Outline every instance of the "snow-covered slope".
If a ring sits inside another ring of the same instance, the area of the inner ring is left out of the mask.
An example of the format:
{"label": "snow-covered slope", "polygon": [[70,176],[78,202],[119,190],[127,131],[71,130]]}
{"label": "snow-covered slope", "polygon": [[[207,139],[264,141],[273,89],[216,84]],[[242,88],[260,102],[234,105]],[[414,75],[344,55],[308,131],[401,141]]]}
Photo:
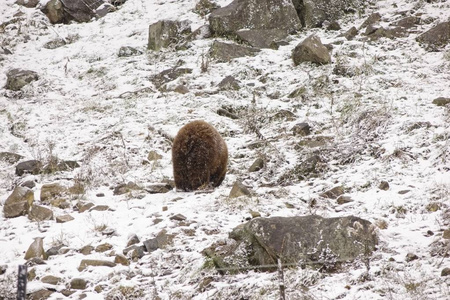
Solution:
{"label": "snow-covered slope", "polygon": [[[28,283],[29,292],[50,288],[56,290],[48,299],[60,299],[74,277],[89,281],[85,290],[76,290],[68,298],[79,299],[83,294],[89,299],[273,299],[279,298],[277,274],[252,271],[236,275],[219,275],[214,269],[206,267],[202,250],[214,243],[226,239],[231,229],[251,218],[250,210],[258,212],[263,216],[294,216],[314,213],[325,217],[355,215],[366,219],[379,226],[380,247],[370,260],[370,270],[362,260],[332,274],[298,268],[284,270],[287,299],[450,299],[450,276],[441,276],[441,270],[450,267],[448,255],[450,240],[442,236],[450,225],[450,109],[432,104],[433,98],[450,97],[450,48],[428,53],[415,40],[417,35],[450,18],[450,3],[446,1],[377,1],[361,15],[349,15],[340,22],[343,32],[353,26],[358,27],[371,12],[380,12],[383,25],[398,19],[402,12],[420,16],[425,21],[408,37],[370,42],[357,39],[350,42],[336,36],[340,33],[321,29],[309,29],[290,37],[289,44],[276,50],[264,49],[257,56],[236,59],[228,63],[209,62],[206,73],[201,71],[213,39],[196,40],[188,50],[166,49],[156,53],[146,50],[149,25],[161,19],[190,20],[193,31],[208,21],[192,11],[197,1],[128,0],[119,10],[89,23],[52,26],[40,10],[17,6],[14,0],[3,0],[0,4],[0,23],[17,19],[0,30],[0,45],[13,53],[0,55],[0,150],[21,154],[25,160],[57,158],[78,161],[81,167],[69,172],[19,177],[15,175],[15,166],[0,161],[0,208],[16,185],[28,180],[34,181],[35,200],[39,204],[41,187],[51,182],[69,187],[78,182],[85,186],[85,193],[69,196],[67,208],[51,207],[56,216],[69,214],[75,219],[65,223],[31,221],[26,217],[6,218],[0,212],[0,265],[7,265],[5,274],[0,275],[0,288],[7,292],[19,264],[25,263],[24,254],[35,237],[44,237],[44,250],[63,243],[67,252],[50,257],[43,265],[32,266],[37,277]],[[181,126],[198,118],[213,124],[226,140],[229,151],[229,171],[222,185],[210,193],[181,193],[174,190],[159,195],[135,190],[122,195],[113,195],[113,187],[131,181],[144,188],[172,179],[171,144],[167,136],[174,136]],[[83,258],[112,260],[125,249],[130,236],[135,234],[143,241],[153,238],[163,230],[173,236],[173,243],[131,262],[129,266],[78,268]],[[290,55],[294,47],[312,33],[318,35],[324,44],[333,43],[332,64],[320,66],[309,64],[294,66]],[[7,71],[14,68],[34,70],[40,78],[16,93],[5,89]],[[175,66],[190,67],[193,71],[168,84],[168,91],[158,91],[151,82],[152,76]],[[311,155],[322,157],[318,176],[299,181],[292,170]],[[342,205],[318,195],[334,186],[342,186],[353,201]],[[252,197],[228,198],[231,187],[237,179],[252,190]],[[230,74],[240,81],[240,90],[218,90],[217,83]],[[78,251],[87,244],[95,247],[106,242],[113,246],[110,250],[85,256]],[[79,212],[73,209],[79,201],[108,206],[109,210]],[[292,134],[292,127],[306,121],[312,128],[311,136],[306,138]],[[117,57],[121,46],[132,46],[144,53],[136,56]],[[72,42],[56,49],[45,49],[43,44],[61,37]],[[260,156],[267,163],[260,172],[250,173],[248,168]],[[40,280],[48,274],[62,278],[61,284],[52,287]],[[332,70],[340,64],[353,71],[353,76],[335,75]],[[236,120],[215,113],[224,106],[241,117]],[[190,89],[186,95],[170,91],[181,84]],[[155,151],[163,157],[156,161],[146,161],[150,151]],[[289,93],[304,88],[302,96],[290,98]],[[390,188],[384,191],[378,187],[381,181],[388,181]],[[171,220],[177,213],[186,216],[186,221]],[[418,259],[407,261],[408,252],[417,255]],[[249,147],[256,142],[263,142],[260,148]],[[215,1],[223,7],[232,1]],[[106,235],[105,228],[114,230],[114,234]]]}

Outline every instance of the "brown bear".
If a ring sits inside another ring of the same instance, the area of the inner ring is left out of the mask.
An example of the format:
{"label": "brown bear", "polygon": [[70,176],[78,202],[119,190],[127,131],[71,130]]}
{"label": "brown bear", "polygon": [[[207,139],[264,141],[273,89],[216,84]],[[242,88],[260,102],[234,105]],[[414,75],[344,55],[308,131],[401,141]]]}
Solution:
{"label": "brown bear", "polygon": [[209,124],[201,120],[197,120],[187,124],[180,129],[173,142],[172,153],[173,170],[176,189],[186,191],[192,191],[200,188],[215,187],[219,186],[225,178],[227,168],[228,156],[227,145],[217,130]]}

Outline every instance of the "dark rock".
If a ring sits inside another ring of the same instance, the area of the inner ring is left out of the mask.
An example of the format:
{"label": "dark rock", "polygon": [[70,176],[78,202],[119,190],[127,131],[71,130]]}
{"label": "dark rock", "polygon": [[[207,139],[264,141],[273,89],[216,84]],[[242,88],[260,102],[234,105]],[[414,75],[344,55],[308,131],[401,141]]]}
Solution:
{"label": "dark rock", "polygon": [[[324,218],[314,215],[299,217],[286,217],[256,218],[233,229],[229,236],[236,242],[230,242],[230,246],[220,246],[217,252],[214,245],[203,252],[212,258],[216,266],[232,268],[239,266],[241,270],[253,266],[276,265],[279,258],[283,264],[302,264],[311,265],[315,264],[325,269],[334,269],[342,263],[353,261],[361,257],[369,257],[378,243],[378,239],[375,233],[375,227],[369,221],[353,216],[334,218]],[[267,269],[260,270],[275,271],[277,267],[267,267]]]}
{"label": "dark rock", "polygon": [[386,181],[381,181],[378,187],[379,189],[387,191],[385,190],[389,190],[390,187],[388,182]]}
{"label": "dark rock", "polygon": [[63,22],[65,18],[64,9],[62,2],[59,0],[50,0],[45,6],[41,8],[42,12],[49,18],[50,22],[54,24]]}
{"label": "dark rock", "polygon": [[60,0],[63,5],[64,11],[64,20],[67,24],[67,22],[73,20],[77,22],[90,22],[93,18],[98,17],[95,10],[107,1],[99,0]]}
{"label": "dark rock", "polygon": [[379,26],[377,26],[373,24],[372,24],[368,26],[367,26],[365,31],[364,34],[368,36],[369,35],[370,35],[374,33],[381,27]]}
{"label": "dark rock", "polygon": [[6,200],[3,207],[3,214],[5,218],[12,218],[20,216],[27,214],[34,201],[34,193],[29,189],[25,187],[17,186],[14,190],[10,196]]}
{"label": "dark rock", "polygon": [[409,252],[406,256],[405,260],[407,261],[405,262],[410,262],[414,260],[417,260],[419,258],[416,254],[410,253]]}
{"label": "dark rock", "polygon": [[260,50],[256,48],[239,45],[238,44],[226,43],[218,41],[214,41],[209,51],[209,55],[214,59],[219,62],[228,62],[236,58],[247,56],[255,56]]}
{"label": "dark rock", "polygon": [[48,42],[43,45],[43,48],[48,49],[55,49],[66,45],[67,44],[65,40],[61,38],[57,38],[57,39],[52,40]]}
{"label": "dark rock", "polygon": [[278,49],[278,43],[287,37],[288,34],[285,29],[280,29],[274,28],[276,29],[245,29],[237,31],[236,33],[238,40],[242,41],[247,44],[253,47],[258,48],[265,48]]}
{"label": "dark rock", "polygon": [[260,170],[264,167],[264,160],[261,158],[257,158],[250,167],[249,170],[249,172],[256,172]]}
{"label": "dark rock", "polygon": [[328,49],[321,43],[320,38],[312,34],[294,48],[292,55],[292,57],[295,65],[298,65],[303,62],[310,62],[318,64],[327,64],[331,62],[331,58]]}
{"label": "dark rock", "polygon": [[42,164],[40,161],[36,160],[28,160],[30,161],[25,161],[18,164],[17,164],[15,173],[17,174],[15,175],[21,176],[24,174],[31,174],[36,175],[42,172]]}
{"label": "dark rock", "polygon": [[341,205],[344,204],[348,203],[353,202],[353,199],[351,197],[342,195],[340,196],[336,199],[337,204]]}
{"label": "dark rock", "polygon": [[47,250],[46,253],[47,257],[54,256],[60,254],[60,252],[61,248],[65,245],[62,244],[61,245],[55,246],[52,247]]}
{"label": "dark rock", "polygon": [[381,20],[381,16],[380,13],[376,12],[374,13],[373,13],[368,17],[366,19],[360,27],[360,29],[362,29],[375,24],[379,22]]}
{"label": "dark rock", "polygon": [[354,26],[352,27],[341,35],[339,36],[342,36],[346,38],[348,40],[353,40],[354,37],[358,34],[358,30]]}
{"label": "dark rock", "polygon": [[38,237],[34,239],[34,241],[29,247],[25,255],[24,259],[27,260],[31,259],[32,258],[36,258],[47,259],[47,255],[43,247],[43,239],[42,237]]}
{"label": "dark rock", "polygon": [[134,234],[128,239],[127,246],[127,247],[140,243],[140,240],[136,234]]}
{"label": "dark rock", "polygon": [[7,265],[0,265],[0,275],[1,275],[5,274],[8,267]]}
{"label": "dark rock", "polygon": [[450,274],[450,268],[444,268],[443,270],[442,268],[441,275],[442,276],[449,276]]}
{"label": "dark rock", "polygon": [[158,183],[156,184],[146,185],[145,187],[145,191],[151,194],[167,193],[168,192],[172,190],[173,190],[174,186],[169,183]]}
{"label": "dark rock", "polygon": [[[244,29],[256,30],[256,33],[249,33],[254,36],[261,30],[269,30],[271,36],[276,36],[275,39],[281,39],[285,37],[290,33],[297,31],[302,27],[294,6],[291,1],[271,0],[236,0],[225,7],[216,9],[210,14],[209,19],[210,27],[213,33],[219,36],[236,38],[237,31]],[[267,44],[267,40],[263,43]]]}
{"label": "dark rock", "polygon": [[167,231],[163,229],[162,231],[158,233],[156,237],[148,240],[144,241],[144,245],[147,252],[152,252],[158,249],[162,249],[171,244],[173,240],[174,236],[175,235],[167,234]]}
{"label": "dark rock", "polygon": [[33,204],[27,217],[31,220],[39,222],[41,221],[48,220],[52,220],[53,218],[53,211],[47,207]]}
{"label": "dark rock", "polygon": [[333,31],[337,31],[341,29],[341,27],[337,21],[333,21],[331,22],[330,22],[326,28],[328,30]]}
{"label": "dark rock", "polygon": [[344,16],[345,13],[360,10],[362,5],[361,1],[356,1],[336,0],[332,1],[328,0],[292,0],[292,1],[301,20],[301,24],[305,27],[321,27],[326,21],[331,22],[339,19]]}
{"label": "dark rock", "polygon": [[80,263],[80,266],[78,267],[78,271],[81,271],[80,272],[84,270],[89,266],[98,267],[114,267],[117,265],[113,262],[112,262],[104,260],[86,259],[83,259]]}
{"label": "dark rock", "polygon": [[185,221],[187,219],[184,215],[180,214],[176,214],[176,215],[170,217],[170,220],[181,221]]}
{"label": "dark rock", "polygon": [[113,195],[120,195],[124,194],[129,193],[134,190],[139,190],[141,189],[138,185],[133,182],[130,182],[126,184],[120,184],[114,188],[113,193]]}
{"label": "dark rock", "polygon": [[294,127],[292,129],[293,134],[296,136],[296,135],[305,136],[309,135],[311,132],[311,128],[309,124],[307,123],[301,123],[294,125]]}
{"label": "dark rock", "polygon": [[236,198],[242,196],[250,196],[251,194],[249,190],[239,181],[235,181],[229,195],[229,198]]}
{"label": "dark rock", "polygon": [[80,203],[77,203],[77,207],[79,212],[82,213],[86,211],[88,211],[93,207],[96,205],[90,202],[86,203],[82,202],[78,202]]}
{"label": "dark rock", "polygon": [[0,161],[1,161],[5,162],[9,164],[14,164],[18,162],[18,161],[24,157],[21,155],[9,152],[0,152]]}
{"label": "dark rock", "polygon": [[51,275],[46,275],[48,276],[44,276],[41,280],[41,282],[52,285],[56,285],[62,282],[62,278]]}
{"label": "dark rock", "polygon": [[85,279],[79,278],[75,278],[70,281],[70,288],[73,289],[82,290],[86,289],[88,283]]}
{"label": "dark rock", "polygon": [[450,22],[444,22],[437,25],[431,29],[417,37],[416,39],[420,44],[424,46],[426,50],[431,51],[436,51],[440,49],[449,44],[450,40]]}
{"label": "dark rock", "polygon": [[220,107],[217,111],[217,114],[221,116],[223,116],[233,119],[238,119],[240,118],[236,115],[232,113],[225,109],[221,108]]}
{"label": "dark rock", "polygon": [[27,181],[26,181],[22,183],[21,184],[22,187],[27,187],[25,188],[33,189],[36,185],[36,184],[33,180],[29,180]]}
{"label": "dark rock", "polygon": [[222,90],[239,90],[240,88],[239,81],[234,78],[233,76],[229,75],[230,76],[226,76],[218,85],[218,87]]}
{"label": "dark rock", "polygon": [[166,48],[174,44],[180,43],[183,37],[191,33],[190,25],[190,21],[179,21],[161,20],[149,26],[148,49],[158,51],[162,48]]}
{"label": "dark rock", "polygon": [[408,16],[410,17],[406,17],[399,20],[390,24],[392,26],[396,26],[403,27],[407,29],[409,29],[415,27],[421,23],[421,18],[416,16]]}
{"label": "dark rock", "polygon": [[130,46],[121,46],[118,53],[118,57],[127,57],[139,55],[143,54],[143,52],[137,49]]}
{"label": "dark rock", "polygon": [[27,85],[33,81],[35,81],[39,79],[39,77],[37,73],[33,71],[29,70],[15,69],[13,69],[6,73],[7,77],[7,81],[5,87],[5,88],[10,90],[17,91],[21,90],[25,85]]}
{"label": "dark rock", "polygon": [[344,190],[342,186],[337,186],[327,191],[320,194],[318,195],[325,198],[334,199],[335,199],[340,196],[344,194]]}
{"label": "dark rock", "polygon": [[439,98],[434,99],[432,103],[438,106],[445,106],[449,104],[450,104],[450,98],[441,97],[437,97]]}
{"label": "dark rock", "polygon": [[171,68],[173,69],[169,69],[165,70],[158,74],[151,77],[152,82],[157,88],[161,88],[164,84],[174,80],[186,74],[190,74],[192,73],[192,69],[188,68]]}
{"label": "dark rock", "polygon": [[17,0],[16,3],[16,4],[27,7],[28,8],[33,8],[37,6],[37,4],[41,1],[39,0]]}

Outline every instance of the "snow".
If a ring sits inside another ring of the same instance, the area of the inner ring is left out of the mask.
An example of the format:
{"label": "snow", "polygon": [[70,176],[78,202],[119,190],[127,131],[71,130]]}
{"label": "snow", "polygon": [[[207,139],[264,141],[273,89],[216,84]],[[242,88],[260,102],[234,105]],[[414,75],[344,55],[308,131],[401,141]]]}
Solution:
{"label": "snow", "polygon": [[[61,159],[78,161],[82,167],[66,173],[20,177],[14,176],[14,166],[0,162],[0,208],[17,184],[27,180],[36,180],[35,202],[39,203],[42,184],[57,182],[70,188],[77,179],[87,183],[87,192],[70,200],[71,208],[52,208],[55,215],[71,214],[75,219],[64,224],[53,221],[33,222],[25,216],[7,220],[0,212],[0,265],[8,265],[5,276],[13,274],[24,261],[24,254],[35,237],[43,236],[45,250],[62,241],[69,250],[66,254],[51,256],[44,266],[34,266],[38,278],[28,283],[28,292],[48,286],[38,280],[47,274],[61,277],[66,285],[73,277],[89,280],[88,288],[68,296],[75,300],[84,292],[88,299],[104,299],[113,287],[131,286],[144,291],[140,298],[151,299],[156,295],[163,299],[278,299],[277,274],[250,271],[236,275],[220,275],[212,269],[204,268],[205,258],[200,252],[213,243],[226,239],[232,229],[250,218],[250,210],[260,212],[263,217],[316,214],[326,217],[355,215],[373,222],[385,220],[389,227],[379,230],[380,248],[371,259],[368,280],[364,263],[356,262],[337,273],[327,274],[308,269],[294,268],[285,270],[286,295],[288,299],[400,299],[450,299],[449,278],[440,276],[441,269],[450,266],[449,257],[431,256],[431,243],[442,240],[442,232],[450,226],[443,213],[450,203],[449,109],[431,104],[436,97],[450,97],[450,48],[437,52],[427,52],[416,43],[415,36],[450,17],[450,2],[400,1],[379,1],[369,7],[363,16],[350,15],[341,21],[342,31],[361,24],[371,12],[380,12],[384,26],[403,11],[422,13],[421,18],[435,18],[433,22],[419,25],[416,34],[394,40],[383,39],[372,43],[355,40],[333,46],[332,64],[323,66],[304,64],[294,67],[290,52],[301,41],[314,32],[324,44],[340,40],[336,33],[318,29],[303,31],[290,38],[289,44],[276,50],[264,49],[257,56],[236,59],[228,63],[209,62],[208,72],[201,73],[201,62],[213,40],[196,40],[186,51],[163,50],[157,53],[146,50],[149,25],[159,20],[190,20],[193,31],[208,21],[192,12],[197,1],[129,0],[118,10],[88,24],[51,25],[39,10],[20,7],[12,0],[0,2],[0,24],[10,20],[19,11],[25,14],[21,21],[5,26],[0,45],[14,52],[0,62],[0,127],[1,151],[12,151],[30,159],[45,159],[54,154]],[[143,187],[172,178],[171,145],[158,131],[174,136],[184,123],[200,118],[214,125],[226,140],[230,154],[229,171],[222,185],[210,193],[181,193],[174,190],[164,194],[131,193],[119,196],[113,195],[112,187],[132,181]],[[83,246],[110,243],[115,253],[122,253],[131,234],[135,234],[143,241],[154,237],[163,229],[176,236],[172,246],[149,253],[129,266],[94,267],[78,272],[81,259],[114,260],[111,251],[84,256],[77,251]],[[299,122],[311,123],[315,135],[335,138],[319,153],[329,158],[325,171],[317,177],[281,186],[274,180],[320,149],[303,147],[295,149],[302,137],[293,136],[290,129]],[[149,78],[180,63],[194,71],[168,84],[170,89],[184,83],[190,90],[188,94],[156,91]],[[34,70],[41,76],[18,95],[4,89],[7,71],[14,68]],[[354,201],[340,206],[333,200],[319,198],[318,194],[337,185],[344,186]],[[251,188],[254,196],[229,200],[228,195],[236,178]],[[75,212],[72,208],[79,200],[110,206],[112,211]],[[241,90],[216,92],[218,83],[229,74],[241,82]],[[335,65],[342,57],[356,73],[352,78],[331,74]],[[239,109],[246,117],[235,121],[215,114],[222,105]],[[249,122],[257,125],[268,143],[257,150],[246,147],[259,139],[248,127]],[[143,51],[143,55],[121,58],[116,56],[121,46],[131,46]],[[248,173],[247,168],[260,156],[269,159],[261,173]],[[73,43],[54,49],[45,49],[42,45],[57,38],[73,39]],[[272,118],[281,109],[295,113],[294,121]],[[159,161],[142,164],[151,149],[163,156]],[[305,87],[305,97],[290,99],[286,96],[299,87]],[[188,219],[184,226],[168,218],[181,213]],[[391,188],[385,192],[377,188],[381,179],[389,182]],[[433,213],[425,208],[431,202],[438,202],[441,208]],[[106,236],[97,229],[103,226],[114,229],[114,235]],[[415,122],[429,122],[431,126],[408,130]],[[213,282],[202,290],[198,287],[207,276]],[[405,262],[408,252],[416,254],[419,260]],[[350,163],[342,164],[343,156],[354,158]],[[62,295],[56,291],[49,299],[61,299]],[[104,287],[102,292],[93,291],[98,284]],[[215,1],[223,7],[232,1]],[[434,236],[424,236],[429,229]],[[275,91],[282,96],[273,99]],[[316,199],[317,206],[309,206]]]}

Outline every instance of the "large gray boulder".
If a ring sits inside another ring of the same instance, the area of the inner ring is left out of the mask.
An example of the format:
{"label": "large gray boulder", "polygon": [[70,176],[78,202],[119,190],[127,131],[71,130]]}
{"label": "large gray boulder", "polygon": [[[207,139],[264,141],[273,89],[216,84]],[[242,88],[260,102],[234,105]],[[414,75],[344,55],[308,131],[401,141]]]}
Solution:
{"label": "large gray boulder", "polygon": [[[256,47],[269,47],[273,42],[283,39],[289,34],[298,30],[301,28],[301,23],[294,6],[291,1],[279,0],[235,0],[227,6],[212,11],[209,18],[210,27],[213,33],[218,36],[237,38],[241,39]],[[270,40],[262,42],[259,38],[256,45],[254,40],[257,35],[266,32],[271,36]],[[237,34],[241,30],[245,30],[244,34]]]}
{"label": "large gray boulder", "polygon": [[305,27],[320,27],[326,21],[332,22],[341,18],[345,13],[349,12],[362,11],[369,1],[367,0],[292,0],[297,11],[302,24]]}
{"label": "large gray boulder", "polygon": [[7,77],[7,80],[5,88],[10,90],[17,91],[21,90],[23,87],[27,85],[33,81],[38,80],[39,78],[38,74],[36,72],[29,70],[15,69],[13,69],[6,73]]}
{"label": "large gray boulder", "polygon": [[327,64],[331,62],[331,57],[328,50],[321,42],[320,38],[314,35],[311,35],[304,40],[299,44],[297,45],[293,51],[292,57],[295,65],[297,65],[303,62],[310,62],[318,64]]}
{"label": "large gray boulder", "polygon": [[106,13],[98,13],[97,10],[105,5],[112,6],[105,0],[51,0],[44,5],[41,10],[46,14],[49,19],[53,24],[60,23],[67,23],[71,21],[82,22],[88,22],[95,18],[105,14]]}
{"label": "large gray boulder", "polygon": [[148,49],[158,51],[162,48],[166,48],[172,45],[179,43],[183,40],[185,36],[191,33],[190,22],[188,21],[181,21],[161,20],[149,26]]}
{"label": "large gray boulder", "polygon": [[211,258],[217,267],[231,269],[238,266],[240,270],[257,266],[262,270],[275,271],[278,258],[286,265],[314,265],[334,268],[340,264],[353,261],[359,258],[368,258],[375,249],[378,241],[374,226],[368,221],[354,216],[327,218],[314,215],[309,216],[287,217],[255,218],[244,224],[237,226],[230,234],[230,239],[225,247],[222,243],[217,249],[214,245],[203,252]]}
{"label": "large gray boulder", "polygon": [[416,40],[428,50],[431,51],[436,51],[442,48],[450,43],[450,22],[444,22],[437,25],[426,32],[418,36]]}

